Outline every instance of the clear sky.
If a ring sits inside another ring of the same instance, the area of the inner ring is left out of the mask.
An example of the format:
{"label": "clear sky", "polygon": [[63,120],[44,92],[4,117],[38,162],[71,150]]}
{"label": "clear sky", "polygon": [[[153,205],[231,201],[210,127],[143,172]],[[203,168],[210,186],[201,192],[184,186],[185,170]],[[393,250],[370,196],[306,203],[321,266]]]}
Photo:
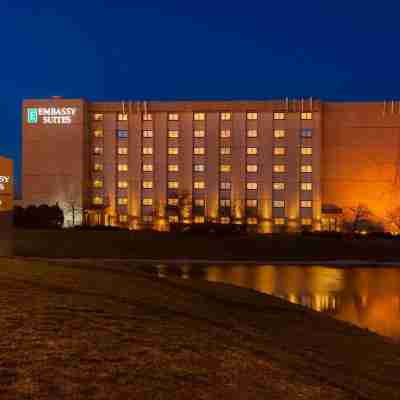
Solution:
{"label": "clear sky", "polygon": [[53,1],[43,0],[0,0],[0,35],[1,39],[0,78],[0,154],[15,158],[18,176],[21,156],[20,107],[23,98],[39,98],[57,95],[73,98],[85,97],[92,100],[211,99],[256,99],[312,97],[335,99],[400,99],[400,1],[341,0],[231,1],[220,0],[184,1],[86,0]]}

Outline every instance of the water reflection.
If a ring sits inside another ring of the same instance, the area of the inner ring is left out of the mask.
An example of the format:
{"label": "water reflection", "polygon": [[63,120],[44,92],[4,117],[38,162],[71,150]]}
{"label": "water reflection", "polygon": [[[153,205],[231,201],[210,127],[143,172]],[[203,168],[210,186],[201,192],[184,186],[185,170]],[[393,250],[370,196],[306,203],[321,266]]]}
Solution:
{"label": "water reflection", "polygon": [[252,288],[261,292],[271,294],[334,316],[385,335],[400,339],[400,268],[329,268],[321,266],[315,267],[275,266],[227,266],[207,266],[205,278],[210,281],[227,283]]}

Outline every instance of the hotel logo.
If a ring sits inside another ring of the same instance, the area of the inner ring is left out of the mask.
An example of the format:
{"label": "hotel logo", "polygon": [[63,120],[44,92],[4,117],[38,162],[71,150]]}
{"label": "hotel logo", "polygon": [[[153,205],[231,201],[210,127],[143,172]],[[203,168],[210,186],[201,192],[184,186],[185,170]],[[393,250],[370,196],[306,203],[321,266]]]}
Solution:
{"label": "hotel logo", "polygon": [[38,109],[36,108],[28,108],[27,111],[27,122],[30,124],[37,124],[38,122]]}
{"label": "hotel logo", "polygon": [[39,122],[42,124],[46,124],[67,125],[72,124],[73,120],[77,113],[77,107],[64,107],[60,108],[54,107],[48,107],[46,108],[27,108],[27,124],[38,124]]}

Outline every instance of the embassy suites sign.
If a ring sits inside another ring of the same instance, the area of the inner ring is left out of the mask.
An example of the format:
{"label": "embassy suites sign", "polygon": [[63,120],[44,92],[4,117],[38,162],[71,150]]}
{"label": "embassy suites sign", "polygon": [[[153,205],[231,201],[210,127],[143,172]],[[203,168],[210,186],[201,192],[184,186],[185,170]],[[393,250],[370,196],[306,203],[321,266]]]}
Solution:
{"label": "embassy suites sign", "polygon": [[40,108],[27,108],[27,124],[37,124],[41,123],[44,124],[67,125],[71,124],[73,119],[77,112],[77,107],[60,107],[62,108],[54,107],[44,107]]}

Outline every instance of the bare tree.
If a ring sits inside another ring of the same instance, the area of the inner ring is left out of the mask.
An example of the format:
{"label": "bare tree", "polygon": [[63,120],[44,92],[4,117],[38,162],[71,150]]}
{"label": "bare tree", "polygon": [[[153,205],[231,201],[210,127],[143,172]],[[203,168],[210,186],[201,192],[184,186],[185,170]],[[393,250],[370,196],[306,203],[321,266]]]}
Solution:
{"label": "bare tree", "polygon": [[400,206],[393,209],[388,212],[386,218],[388,222],[394,226],[397,231],[400,231]]}
{"label": "bare tree", "polygon": [[360,227],[361,223],[368,221],[372,216],[372,213],[365,204],[363,204],[359,203],[358,205],[354,207],[350,207],[349,209],[351,216],[348,222],[349,222],[349,229],[351,233],[355,233]]}

